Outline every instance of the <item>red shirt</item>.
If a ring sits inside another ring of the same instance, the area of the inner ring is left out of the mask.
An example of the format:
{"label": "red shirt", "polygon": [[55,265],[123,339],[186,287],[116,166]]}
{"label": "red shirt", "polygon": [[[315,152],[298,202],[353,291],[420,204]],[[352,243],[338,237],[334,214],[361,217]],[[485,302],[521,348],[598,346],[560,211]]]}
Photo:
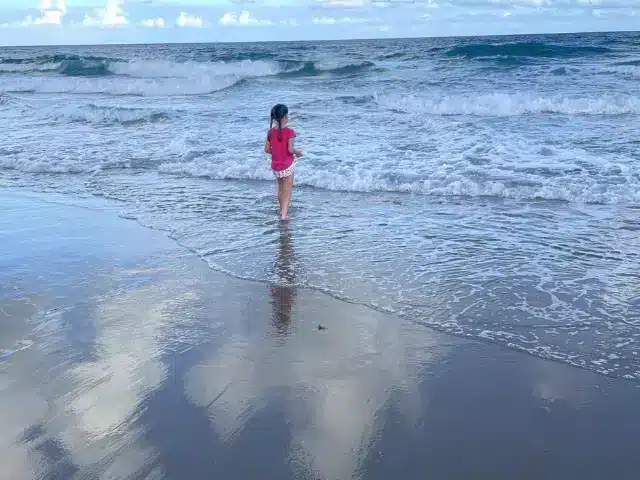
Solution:
{"label": "red shirt", "polygon": [[277,127],[270,130],[267,137],[271,145],[271,155],[272,159],[271,164],[271,168],[276,171],[280,171],[285,170],[293,164],[294,160],[294,155],[289,152],[289,139],[295,138],[296,135],[293,129],[286,127],[283,128],[281,134],[281,138],[279,138],[279,131]]}

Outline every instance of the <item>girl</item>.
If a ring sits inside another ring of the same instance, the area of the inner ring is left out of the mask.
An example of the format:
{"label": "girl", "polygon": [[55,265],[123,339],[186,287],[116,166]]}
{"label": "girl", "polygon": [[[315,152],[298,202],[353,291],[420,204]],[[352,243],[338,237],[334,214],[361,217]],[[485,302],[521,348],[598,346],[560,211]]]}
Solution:
{"label": "girl", "polygon": [[278,185],[278,200],[280,208],[280,215],[282,220],[288,220],[288,211],[290,204],[293,185],[295,158],[299,158],[303,155],[303,151],[294,149],[294,144],[295,134],[294,130],[286,127],[288,120],[288,106],[281,104],[277,104],[272,108],[270,116],[270,125],[265,144],[265,152],[271,154],[271,167],[277,179]]}

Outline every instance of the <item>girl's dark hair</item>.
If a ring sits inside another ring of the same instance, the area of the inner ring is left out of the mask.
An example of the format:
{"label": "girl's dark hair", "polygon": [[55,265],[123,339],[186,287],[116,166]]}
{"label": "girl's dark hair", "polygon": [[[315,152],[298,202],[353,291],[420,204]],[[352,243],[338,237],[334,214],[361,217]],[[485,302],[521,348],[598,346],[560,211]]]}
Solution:
{"label": "girl's dark hair", "polygon": [[273,122],[276,121],[278,125],[278,139],[281,140],[282,138],[282,120],[288,116],[288,107],[283,104],[277,104],[271,109],[270,120],[270,124],[269,131],[273,126]]}

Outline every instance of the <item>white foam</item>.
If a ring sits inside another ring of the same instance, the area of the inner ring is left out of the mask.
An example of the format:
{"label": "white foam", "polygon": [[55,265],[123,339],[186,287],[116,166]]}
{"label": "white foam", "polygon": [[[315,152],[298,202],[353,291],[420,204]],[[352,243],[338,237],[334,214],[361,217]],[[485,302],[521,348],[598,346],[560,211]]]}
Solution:
{"label": "white foam", "polygon": [[59,69],[62,63],[59,62],[55,63],[51,63],[39,64],[28,63],[24,64],[0,64],[0,72],[11,73],[36,72],[44,72],[55,71]]}
{"label": "white foam", "polygon": [[109,64],[108,70],[117,75],[126,75],[138,78],[189,78],[231,76],[238,78],[258,77],[274,75],[284,70],[277,62],[247,60],[235,62],[212,62],[208,63],[196,62],[188,62],[180,63],[163,60],[132,60],[128,62],[114,62]]}
{"label": "white foam", "polygon": [[[27,93],[27,92],[125,95],[152,96],[172,96],[209,94],[232,86],[246,78],[275,75],[285,69],[275,62],[254,61],[198,63],[194,62],[179,63],[167,61],[133,60],[129,62],[113,62],[108,65],[108,69],[116,75],[104,77],[42,76],[0,77],[0,92]],[[26,70],[41,66],[31,65],[16,65]]]}
{"label": "white foam", "polygon": [[522,93],[498,93],[475,95],[468,94],[462,95],[424,95],[418,96],[376,95],[375,100],[377,104],[385,108],[411,113],[438,115],[512,116],[517,115],[547,113],[573,115],[611,115],[634,114],[640,113],[640,97],[628,95],[570,96],[561,94],[547,96]]}
{"label": "white foam", "polygon": [[60,77],[46,78],[28,77],[9,81],[0,77],[0,92],[23,93],[35,92],[40,93],[106,94],[111,95],[164,96],[177,96],[209,94],[232,86],[241,80],[235,76],[219,77],[200,76],[202,77],[178,79],[173,78],[161,79],[137,79],[101,77],[97,78]]}
{"label": "white foam", "polygon": [[13,155],[11,156],[0,156],[0,168],[14,170],[31,173],[72,173],[72,174],[93,172],[100,169],[99,165],[91,164],[84,164],[76,159],[68,158],[46,158],[34,159],[19,155]]}
{"label": "white foam", "polygon": [[210,162],[205,159],[200,159],[188,162],[170,162],[161,164],[158,168],[158,172],[179,175],[184,175],[196,177],[204,177],[221,180],[229,179],[252,180],[270,180],[274,178],[267,166],[266,161],[263,165],[247,162],[241,162],[231,161],[220,164]]}
{"label": "white foam", "polygon": [[43,108],[37,111],[37,116],[42,119],[61,120],[69,122],[85,122],[95,124],[124,124],[145,121],[149,122],[166,120],[168,117],[163,111],[140,108],[104,107],[100,107],[93,105],[81,106],[72,105]]}
{"label": "white foam", "polygon": [[[457,170],[447,172],[434,169],[433,173],[420,178],[399,182],[382,169],[343,169],[339,172],[331,169],[315,169],[301,161],[296,174],[296,184],[337,191],[366,192],[384,191],[389,192],[404,192],[417,194],[441,196],[463,196],[480,197],[485,196],[524,199],[546,199],[582,203],[640,203],[640,183],[630,175],[625,184],[607,184],[605,178],[601,182],[587,181],[582,177],[573,178],[567,177],[547,181],[545,185],[525,185],[511,184],[507,181],[487,179],[482,181],[471,178],[468,172]],[[252,161],[247,160],[209,161],[204,157],[193,161],[163,163],[157,169],[162,173],[175,174],[218,179],[261,180],[272,180],[273,176],[268,167],[268,162]]]}
{"label": "white foam", "polygon": [[618,73],[627,76],[636,77],[640,77],[640,66],[630,65],[621,65],[619,66],[611,66],[604,69],[604,71],[611,73]]}

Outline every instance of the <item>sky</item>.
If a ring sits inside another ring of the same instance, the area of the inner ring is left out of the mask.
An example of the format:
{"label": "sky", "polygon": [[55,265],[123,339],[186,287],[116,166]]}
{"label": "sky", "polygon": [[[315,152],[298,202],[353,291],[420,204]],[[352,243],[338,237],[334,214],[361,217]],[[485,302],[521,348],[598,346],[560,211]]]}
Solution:
{"label": "sky", "polygon": [[640,30],[640,0],[0,0],[0,45],[35,45],[241,41],[265,41],[475,35],[632,30]]}

